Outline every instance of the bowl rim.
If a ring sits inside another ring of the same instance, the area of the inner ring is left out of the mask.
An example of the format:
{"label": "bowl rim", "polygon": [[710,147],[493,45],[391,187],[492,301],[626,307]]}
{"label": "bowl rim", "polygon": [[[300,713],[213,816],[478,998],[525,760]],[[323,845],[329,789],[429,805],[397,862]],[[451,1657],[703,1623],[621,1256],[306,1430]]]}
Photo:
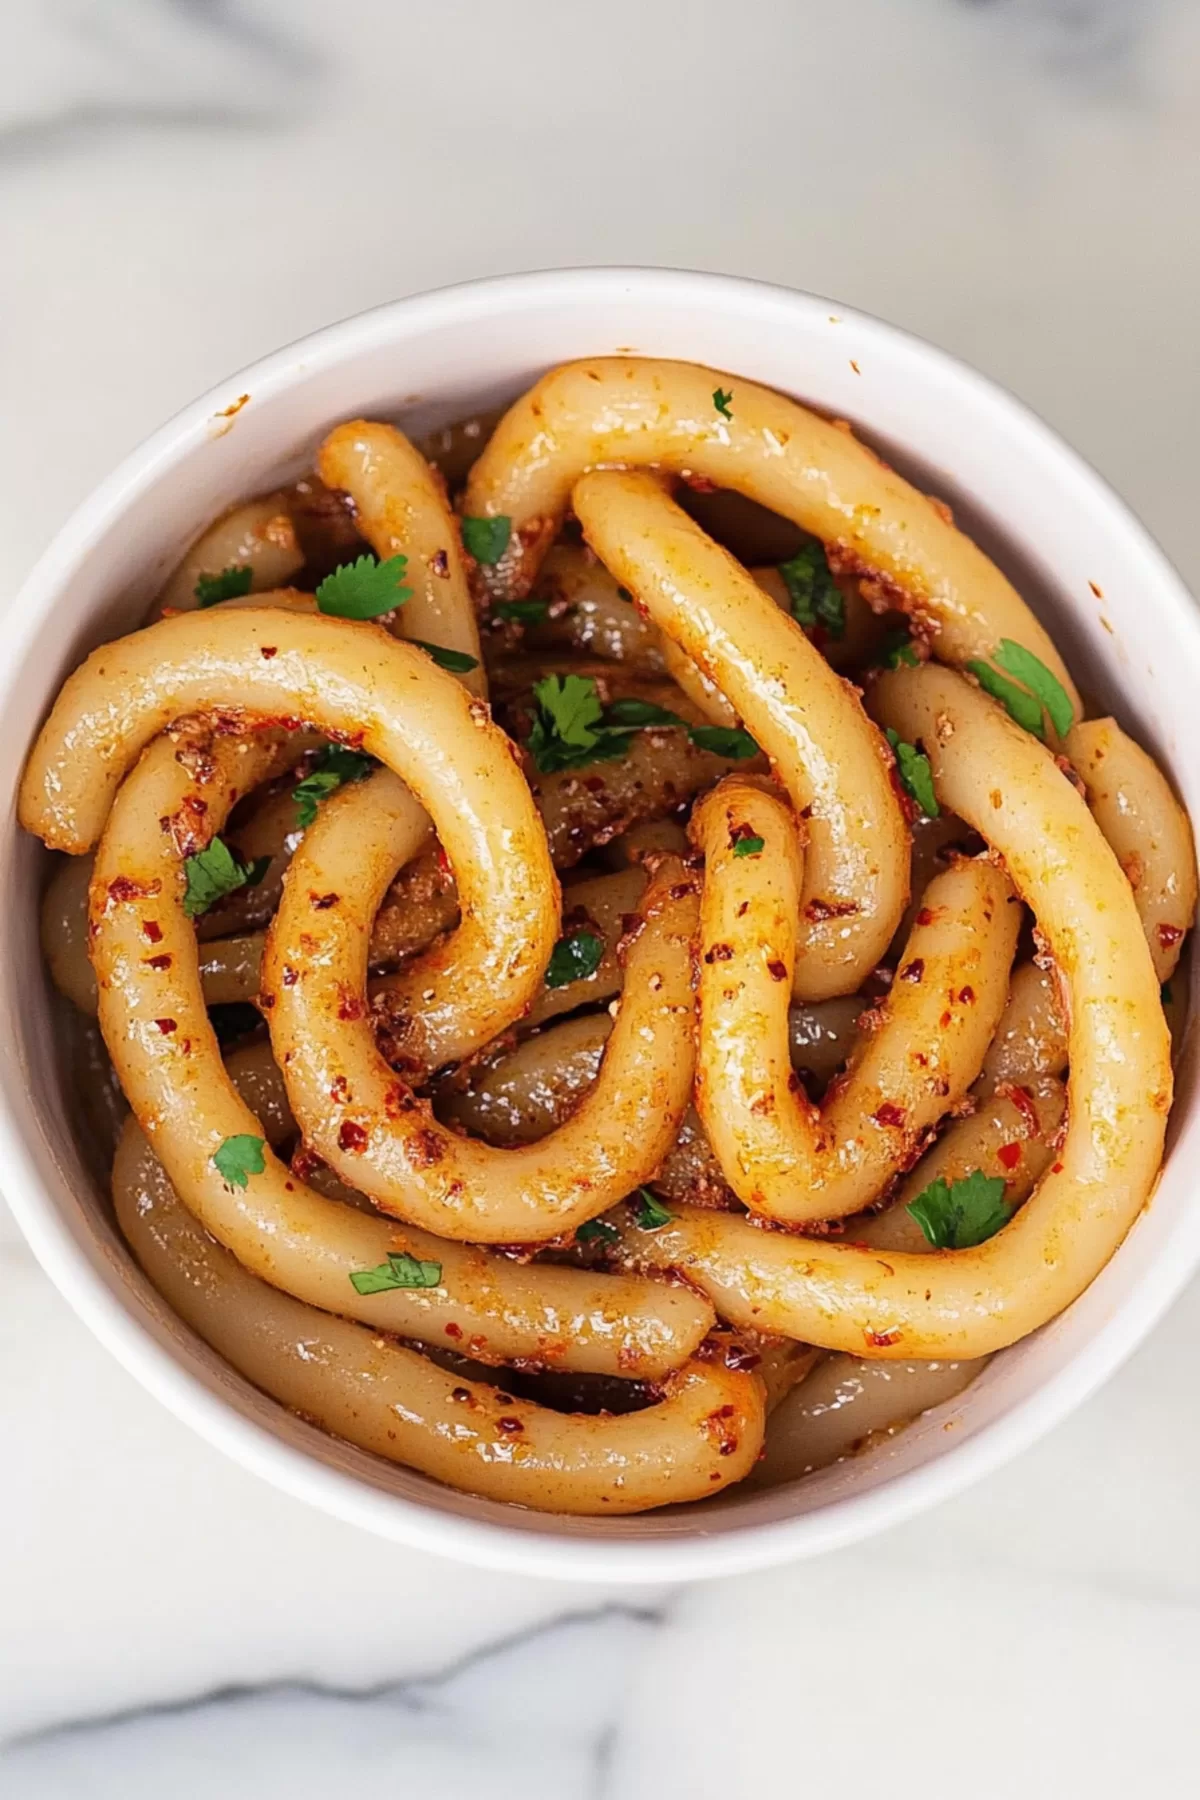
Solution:
{"label": "bowl rim", "polygon": [[[439,1511],[333,1468],[246,1416],[194,1376],[106,1284],[49,1198],[26,1144],[18,1109],[29,1109],[30,1098],[0,1087],[0,1187],[33,1253],[59,1292],[126,1371],[209,1443],[283,1491],[383,1537],[493,1570],[606,1583],[650,1583],[730,1575],[840,1548],[951,1497],[1035,1442],[1099,1387],[1142,1342],[1200,1265],[1200,1207],[1184,1208],[1165,1241],[1084,1345],[1056,1372],[942,1455],[816,1511],[707,1532],[700,1514],[694,1535],[638,1541],[564,1536]],[[1155,604],[1166,628],[1189,641],[1191,657],[1200,665],[1200,610],[1161,547],[1107,482],[1032,409],[968,364],[907,331],[825,297],[746,277],[639,266],[597,266],[487,277],[415,293],[337,321],[249,364],[189,403],[129,453],[72,512],[22,583],[6,618],[10,652],[0,679],[0,712],[4,709],[53,597],[95,540],[177,462],[191,454],[217,415],[247,391],[266,396],[375,343],[417,338],[427,326],[485,318],[496,304],[510,310],[578,299],[649,300],[657,294],[708,309],[732,303],[740,313],[821,310],[853,326],[861,342],[916,361],[969,396],[977,410],[1049,454],[1064,487],[1107,511],[1155,582]],[[17,767],[27,751],[23,744],[12,752]],[[11,794],[8,829],[16,829]]]}

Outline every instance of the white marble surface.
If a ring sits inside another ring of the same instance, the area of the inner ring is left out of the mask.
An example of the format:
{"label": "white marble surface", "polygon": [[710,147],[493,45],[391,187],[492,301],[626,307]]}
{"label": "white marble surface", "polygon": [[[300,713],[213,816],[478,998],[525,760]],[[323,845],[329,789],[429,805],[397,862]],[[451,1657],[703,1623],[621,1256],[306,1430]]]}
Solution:
{"label": "white marble surface", "polygon": [[[68,509],[129,445],[197,390],[282,340],[392,295],[467,275],[563,262],[644,261],[730,269],[817,288],[935,337],[1017,389],[1103,467],[1200,585],[1196,229],[1200,8],[1186,0],[609,0],[601,7],[514,0],[504,8],[453,0],[7,0],[0,12],[0,584],[9,592]],[[2,1220],[0,1230],[0,1786],[5,1798],[326,1795],[334,1778],[452,1800],[655,1800],[844,1788],[911,1797],[1107,1796],[1195,1790],[1194,1694],[1200,1669],[1200,1413],[1193,1398],[1200,1292],[1195,1286],[1132,1364],[1070,1424],[983,1487],[865,1547],[774,1574],[667,1593],[587,1591],[475,1573],[374,1542],[272,1493],[190,1436],[98,1351]]]}

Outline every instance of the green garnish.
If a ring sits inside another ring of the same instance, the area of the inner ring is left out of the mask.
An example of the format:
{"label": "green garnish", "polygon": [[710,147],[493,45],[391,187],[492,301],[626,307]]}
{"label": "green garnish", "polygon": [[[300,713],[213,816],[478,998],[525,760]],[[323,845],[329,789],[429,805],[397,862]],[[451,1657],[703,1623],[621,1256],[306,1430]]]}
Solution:
{"label": "green garnish", "polygon": [[965,1177],[949,1184],[939,1178],[933,1182],[907,1206],[907,1210],[920,1226],[928,1242],[936,1249],[966,1249],[987,1241],[1008,1223],[1015,1210],[1003,1201],[1005,1185],[1004,1177],[988,1177],[978,1168]]}
{"label": "green garnish", "polygon": [[461,522],[461,533],[464,546],[477,562],[484,565],[494,565],[501,560],[510,542],[512,522],[510,515],[500,515],[493,517],[464,517]]}
{"label": "green garnish", "polygon": [[227,1186],[246,1189],[251,1174],[262,1174],[265,1168],[264,1139],[248,1134],[237,1134],[224,1139],[211,1159]]}
{"label": "green garnish", "polygon": [[193,918],[205,912],[220,899],[244,886],[256,886],[261,882],[271,861],[270,856],[263,856],[246,863],[237,858],[220,836],[215,836],[206,849],[184,859],[186,886],[183,905],[186,917]]}
{"label": "green garnish", "polygon": [[593,677],[551,675],[534,684],[532,691],[536,712],[527,747],[539,771],[545,773],[625,754],[631,733],[605,734],[602,709]]}
{"label": "green garnish", "polygon": [[993,654],[993,659],[1026,685],[1018,686],[981,659],[969,660],[965,666],[976,677],[984,691],[1001,702],[1015,722],[1041,739],[1045,739],[1043,708],[1049,716],[1056,733],[1061,737],[1069,730],[1073,719],[1073,707],[1068,695],[1051,671],[1033,654],[1013,640],[1001,639]]}
{"label": "green garnish", "polygon": [[613,1224],[598,1218],[586,1222],[576,1229],[575,1238],[578,1243],[598,1242],[608,1245],[619,1242],[620,1232]]}
{"label": "green garnish", "polygon": [[751,736],[739,728],[691,725],[681,717],[653,703],[633,697],[617,699],[606,709],[602,708],[593,677],[550,676],[535,684],[532,691],[537,711],[527,747],[539,771],[544,773],[601,760],[610,760],[627,754],[634,732],[654,725],[685,729],[692,744],[733,761],[758,755],[758,746]]}
{"label": "green garnish", "polygon": [[199,609],[204,609],[230,598],[243,596],[251,592],[253,569],[248,565],[232,565],[215,574],[201,573],[196,580],[194,593]]}
{"label": "green garnish", "polygon": [[1039,658],[1018,642],[1002,638],[993,654],[995,662],[1029,688],[1044,708],[1057,735],[1061,738],[1070,730],[1073,720],[1073,707],[1070,698],[1060,682]]}
{"label": "green garnish", "polygon": [[824,546],[818,538],[809,538],[792,558],[777,566],[787,590],[793,616],[804,628],[822,624],[833,638],[841,639],[845,632],[845,602],[830,570]]}
{"label": "green garnish", "polygon": [[909,633],[902,628],[888,633],[881,642],[876,660],[877,665],[894,670],[902,666],[917,667],[920,662],[914,643]]}
{"label": "green garnish", "polygon": [[740,728],[719,726],[687,726],[690,741],[698,748],[731,760],[746,760],[759,754],[759,746],[749,733]]}
{"label": "green garnish", "polygon": [[713,392],[712,398],[714,406],[717,412],[726,419],[732,419],[731,403],[733,396],[732,390],[726,391],[719,387]]}
{"label": "green garnish", "polygon": [[442,1265],[437,1262],[420,1260],[407,1252],[389,1253],[385,1262],[373,1268],[350,1272],[349,1279],[358,1294],[365,1296],[396,1289],[425,1289],[438,1287],[442,1279]]}
{"label": "green garnish", "polygon": [[330,745],[321,751],[311,771],[294,787],[292,796],[297,805],[297,824],[304,829],[315,823],[319,803],[339,787],[365,778],[375,766],[374,760],[363,752],[336,745]]}
{"label": "green garnish", "polygon": [[658,1230],[673,1220],[674,1216],[654,1195],[649,1189],[643,1186],[637,1189],[637,1204],[634,1215],[635,1222],[640,1229],[649,1231]]}
{"label": "green garnish", "polygon": [[550,988],[558,988],[594,975],[604,956],[605,945],[603,940],[591,932],[583,931],[559,939],[552,952],[545,973],[545,985]]}
{"label": "green garnish", "polygon": [[902,786],[927,818],[939,817],[940,809],[936,798],[929,759],[912,745],[902,740],[897,732],[888,727],[885,734],[897,758],[897,772]]}
{"label": "green garnish", "polygon": [[380,562],[370,553],[358,557],[353,563],[339,566],[321,582],[316,591],[317,608],[324,614],[354,620],[370,620],[402,606],[411,596],[412,590],[401,585],[407,568],[407,558],[400,554]]}
{"label": "green garnish", "polygon": [[452,673],[459,674],[470,672],[479,666],[478,660],[468,654],[420,640],[408,640],[426,652],[438,666]]}
{"label": "green garnish", "polygon": [[740,837],[733,847],[733,855],[737,857],[758,856],[765,847],[765,841],[762,836],[752,835]]}
{"label": "green garnish", "polygon": [[496,603],[492,609],[493,616],[504,622],[517,623],[523,625],[535,625],[545,622],[549,615],[550,601],[544,598],[531,598],[526,600]]}

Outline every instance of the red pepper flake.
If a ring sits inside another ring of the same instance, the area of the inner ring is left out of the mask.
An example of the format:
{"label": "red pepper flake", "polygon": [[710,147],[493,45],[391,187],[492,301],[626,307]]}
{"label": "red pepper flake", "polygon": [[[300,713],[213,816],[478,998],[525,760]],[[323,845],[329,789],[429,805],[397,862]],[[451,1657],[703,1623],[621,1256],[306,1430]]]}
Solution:
{"label": "red pepper flake", "polygon": [[290,987],[296,984],[299,978],[299,972],[293,967],[289,965],[285,965],[282,971],[281,978],[281,984],[285,987]]}
{"label": "red pepper flake", "polygon": [[169,1035],[175,1032],[177,1028],[177,1021],[172,1018],[159,1018],[153,1021],[162,1034]]}
{"label": "red pepper flake", "polygon": [[767,962],[768,971],[774,981],[784,981],[787,977],[787,970],[786,965],[781,959],[773,959]]}
{"label": "red pepper flake", "polygon": [[108,895],[112,900],[120,902],[151,896],[161,892],[161,883],[158,879],[146,884],[140,883],[129,876],[119,875],[108,884]]}
{"label": "red pepper flake", "polygon": [[965,1005],[969,1005],[974,1004],[976,998],[974,990],[971,986],[964,986],[960,991],[957,998],[959,1003]]}
{"label": "red pepper flake", "polygon": [[261,656],[268,661],[277,655],[277,646],[265,646],[260,646]]}
{"label": "red pepper flake", "polygon": [[337,903],[339,897],[335,892],[322,895],[310,894],[310,901],[315,910],[327,910]]}
{"label": "red pepper flake", "polygon": [[408,1145],[410,1159],[414,1167],[423,1168],[434,1166],[445,1157],[445,1144],[439,1131],[431,1127],[417,1129],[413,1134]]}
{"label": "red pepper flake", "polygon": [[339,1004],[338,1013],[339,1020],[346,1021],[353,1021],[361,1019],[364,1015],[366,1008],[364,999],[360,996],[352,994],[343,994]]}
{"label": "red pepper flake", "polygon": [[1010,1099],[1021,1115],[1026,1127],[1027,1135],[1035,1135],[1039,1128],[1039,1119],[1035,1103],[1028,1089],[1013,1083],[1004,1082],[997,1085],[996,1092],[998,1097]]}
{"label": "red pepper flake", "polygon": [[894,1103],[886,1100],[872,1115],[873,1119],[881,1126],[899,1128],[904,1125],[906,1117],[906,1111]]}
{"label": "red pepper flake", "polygon": [[1022,1152],[1020,1143],[1014,1141],[1000,1146],[997,1151],[997,1157],[1002,1166],[1010,1171],[1016,1168],[1021,1159]]}
{"label": "red pepper flake", "polygon": [[450,861],[443,847],[438,843],[436,850],[436,863],[439,874],[446,879],[451,878],[452,874]]}
{"label": "red pepper flake", "polygon": [[355,1121],[345,1120],[340,1126],[338,1134],[338,1144],[343,1151],[359,1153],[364,1149],[368,1140],[368,1135],[364,1128]]}
{"label": "red pepper flake", "polygon": [[469,1403],[471,1399],[471,1395],[470,1390],[464,1387],[457,1387],[451,1391],[451,1400],[458,1403]]}
{"label": "red pepper flake", "polygon": [[934,914],[933,910],[927,907],[922,907],[918,912],[915,919],[917,925],[926,927],[930,925],[934,922]]}
{"label": "red pepper flake", "polygon": [[1065,1165],[1060,1161],[1056,1161],[1051,1167],[1051,1173],[1056,1174],[1062,1173]]}
{"label": "red pepper flake", "polygon": [[461,1327],[452,1322],[447,1324],[444,1329],[446,1335],[454,1340],[458,1340],[462,1338],[463,1334]]}
{"label": "red pepper flake", "polygon": [[1178,944],[1184,935],[1183,929],[1166,923],[1160,923],[1157,927],[1157,935],[1160,946],[1164,950],[1169,949]]}
{"label": "red pepper flake", "polygon": [[158,971],[162,971],[171,968],[173,957],[168,953],[163,953],[144,959],[147,966]]}
{"label": "red pepper flake", "polygon": [[606,784],[603,778],[596,776],[584,778],[583,785],[589,793],[598,794],[606,791]]}
{"label": "red pepper flake", "polygon": [[163,933],[158,923],[152,919],[147,919],[142,922],[143,934],[149,943],[158,943],[162,941]]}
{"label": "red pepper flake", "polygon": [[908,982],[918,983],[923,979],[925,964],[923,958],[914,958],[899,970],[898,979]]}
{"label": "red pepper flake", "polygon": [[869,1329],[864,1332],[865,1339],[869,1347],[881,1349],[891,1347],[899,1341],[902,1334],[898,1328],[883,1332],[876,1332]]}
{"label": "red pepper flake", "polygon": [[704,960],[708,965],[718,961],[726,961],[733,958],[733,949],[730,944],[721,942],[713,945],[705,954]]}
{"label": "red pepper flake", "polygon": [[496,1421],[496,1426],[498,1430],[507,1434],[518,1434],[524,1431],[523,1422],[518,1418],[511,1416],[503,1416]]}
{"label": "red pepper flake", "polygon": [[833,902],[817,897],[806,903],[805,916],[809,922],[816,923],[831,919],[852,916],[859,912],[859,905],[853,901]]}

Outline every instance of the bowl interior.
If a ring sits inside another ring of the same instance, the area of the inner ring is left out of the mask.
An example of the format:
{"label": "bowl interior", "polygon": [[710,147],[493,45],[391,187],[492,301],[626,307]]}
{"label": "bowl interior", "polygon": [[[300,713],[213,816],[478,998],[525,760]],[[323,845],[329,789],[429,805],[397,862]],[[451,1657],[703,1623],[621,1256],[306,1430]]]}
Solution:
{"label": "bowl interior", "polygon": [[[1079,682],[1164,761],[1187,805],[1200,817],[1200,629],[1186,593],[1156,548],[1093,473],[1022,407],[952,360],[882,325],[811,298],[721,278],[648,272],[585,271],[484,283],[395,304],[282,351],[189,409],[145,446],[76,515],[31,578],[16,608],[0,735],[5,784],[11,794],[30,740],[63,675],[95,644],[134,626],[186,542],[227,505],[302,473],[331,424],[358,414],[394,419],[415,435],[515,395],[546,367],[569,357],[625,351],[699,361],[771,385],[851,422],[920,486],[944,498],[1050,625]],[[0,944],[0,1131],[4,1189],[51,1276],[131,1370],[210,1437],[281,1485],[379,1532],[496,1564],[617,1579],[717,1572],[846,1541],[948,1492],[1057,1419],[1129,1352],[1177,1291],[1200,1255],[1200,1226],[1188,1172],[1200,1123],[1194,1031],[1188,1031],[1179,1065],[1169,1160],[1155,1199],[1108,1268],[1066,1315],[993,1361],[968,1391],[874,1451],[796,1483],[642,1517],[596,1521],[540,1517],[457,1494],[323,1435],[244,1382],[174,1318],[127,1256],[81,1143],[79,1097],[64,1070],[35,928],[45,855],[16,829],[10,807],[0,851],[9,903]]]}

